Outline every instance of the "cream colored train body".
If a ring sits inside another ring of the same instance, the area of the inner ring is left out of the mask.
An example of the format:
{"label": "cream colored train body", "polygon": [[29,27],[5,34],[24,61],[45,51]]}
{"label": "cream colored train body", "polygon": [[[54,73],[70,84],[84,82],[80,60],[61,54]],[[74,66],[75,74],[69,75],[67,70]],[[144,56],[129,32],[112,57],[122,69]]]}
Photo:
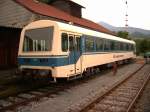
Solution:
{"label": "cream colored train body", "polygon": [[33,74],[39,75],[48,75],[54,79],[59,78],[69,78],[81,74],[89,68],[95,67],[100,65],[112,63],[112,62],[125,60],[135,58],[135,42],[130,40],[123,39],[118,37],[103,33],[70,24],[64,23],[48,20],[40,20],[31,23],[24,28],[21,33],[21,34],[18,57],[18,62],[22,71],[29,71]]}

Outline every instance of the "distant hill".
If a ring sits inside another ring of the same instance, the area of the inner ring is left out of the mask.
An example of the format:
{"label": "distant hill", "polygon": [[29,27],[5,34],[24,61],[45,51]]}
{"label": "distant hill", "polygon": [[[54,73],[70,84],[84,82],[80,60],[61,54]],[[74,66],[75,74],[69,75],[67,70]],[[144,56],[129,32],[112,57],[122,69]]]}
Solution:
{"label": "distant hill", "polygon": [[125,31],[129,32],[129,37],[134,38],[146,38],[150,39],[150,30],[146,30],[138,28],[130,27],[127,28],[127,29],[124,27],[116,27],[104,22],[99,22],[99,24],[112,31],[116,32],[121,31]]}

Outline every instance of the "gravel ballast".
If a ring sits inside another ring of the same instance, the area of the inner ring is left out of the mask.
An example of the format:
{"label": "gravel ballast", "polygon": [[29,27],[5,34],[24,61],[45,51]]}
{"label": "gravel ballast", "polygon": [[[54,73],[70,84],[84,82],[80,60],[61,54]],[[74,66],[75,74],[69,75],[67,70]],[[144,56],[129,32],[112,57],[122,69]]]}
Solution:
{"label": "gravel ballast", "polygon": [[150,81],[149,81],[144,90],[139,100],[138,99],[136,106],[135,104],[134,112],[150,112]]}
{"label": "gravel ballast", "polygon": [[87,82],[73,87],[64,91],[60,92],[52,97],[48,98],[43,98],[41,101],[37,102],[33,102],[28,105],[23,107],[19,107],[19,110],[22,112],[67,112],[76,110],[76,111],[81,109],[81,107],[86,105],[94,99],[100,94],[103,93],[114,84],[116,83],[127,76],[128,75],[132,73],[142,66],[142,64],[130,64],[118,69],[118,71],[116,75],[115,74],[114,76],[112,72],[105,73],[107,74],[100,75],[97,77],[87,81]]}

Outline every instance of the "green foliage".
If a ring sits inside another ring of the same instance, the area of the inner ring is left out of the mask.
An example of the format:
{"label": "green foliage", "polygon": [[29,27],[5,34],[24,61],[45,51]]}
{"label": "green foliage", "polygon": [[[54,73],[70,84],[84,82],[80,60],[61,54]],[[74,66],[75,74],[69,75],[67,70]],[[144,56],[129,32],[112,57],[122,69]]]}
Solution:
{"label": "green foliage", "polygon": [[[136,44],[136,49],[137,55],[142,54],[144,54],[146,52],[150,52],[150,40],[148,39],[137,39],[135,40]],[[129,36],[128,32],[124,31],[119,31],[117,34],[117,36],[122,38],[131,40],[131,38],[129,38]]]}
{"label": "green foliage", "polygon": [[125,31],[119,31],[117,34],[117,36],[122,38],[132,40],[128,37],[129,35],[129,33]]}
{"label": "green foliage", "polygon": [[[136,49],[137,55],[142,54],[146,52],[150,52],[150,39],[135,39],[136,45]],[[129,36],[128,32],[124,31],[120,31],[117,33],[117,37],[118,36],[122,38],[131,40],[131,38],[129,38]]]}
{"label": "green foliage", "polygon": [[138,56],[140,54],[146,53],[144,52],[149,52],[150,50],[150,40],[146,39],[137,39],[135,40],[136,44],[136,48]]}

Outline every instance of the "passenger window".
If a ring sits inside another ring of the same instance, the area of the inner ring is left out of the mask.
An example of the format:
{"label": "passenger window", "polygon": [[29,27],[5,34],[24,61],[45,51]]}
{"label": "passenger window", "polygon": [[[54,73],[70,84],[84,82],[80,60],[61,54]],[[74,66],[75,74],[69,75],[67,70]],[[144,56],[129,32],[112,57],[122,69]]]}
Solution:
{"label": "passenger window", "polygon": [[68,37],[67,33],[62,33],[61,37],[61,41],[62,51],[65,52],[68,50]]}
{"label": "passenger window", "polygon": [[91,38],[86,38],[85,43],[86,48],[85,49],[87,52],[94,51],[94,40]]}
{"label": "passenger window", "polygon": [[74,49],[74,45],[73,36],[69,36],[69,51],[73,51]]}
{"label": "passenger window", "polygon": [[133,45],[133,51],[136,51],[136,47],[137,46]]}
{"label": "passenger window", "polygon": [[113,41],[111,41],[110,45],[111,43],[110,47],[111,45],[111,50],[115,50],[115,42]]}
{"label": "passenger window", "polygon": [[130,51],[132,51],[133,47],[131,43],[130,46]]}
{"label": "passenger window", "polygon": [[119,51],[120,49],[120,43],[116,41],[115,44],[115,51]]}
{"label": "passenger window", "polygon": [[76,41],[77,51],[80,51],[81,45],[81,41],[80,40],[81,38],[80,37],[76,37]]}
{"label": "passenger window", "polygon": [[123,43],[120,43],[120,50],[123,51]]}
{"label": "passenger window", "polygon": [[39,51],[37,52],[42,51],[46,51],[51,50],[52,46],[53,34],[54,30],[53,32],[54,28],[52,27],[46,27],[44,28],[38,28],[27,30],[25,31],[25,35],[23,45],[23,52],[30,52]]}
{"label": "passenger window", "polygon": [[129,43],[128,45],[128,51],[132,50],[131,49],[131,47]]}
{"label": "passenger window", "polygon": [[123,43],[123,50],[126,51],[126,45],[127,44]]}
{"label": "passenger window", "polygon": [[126,45],[126,51],[130,50],[129,49],[129,45],[127,43]]}
{"label": "passenger window", "polygon": [[105,40],[104,49],[105,51],[109,51],[110,49],[110,41],[109,40]]}
{"label": "passenger window", "polygon": [[118,50],[121,50],[121,44],[122,43],[118,42]]}
{"label": "passenger window", "polygon": [[103,40],[98,38],[96,40],[96,51],[102,51],[103,49]]}
{"label": "passenger window", "polygon": [[131,51],[134,51],[134,45],[132,43],[131,47]]}

